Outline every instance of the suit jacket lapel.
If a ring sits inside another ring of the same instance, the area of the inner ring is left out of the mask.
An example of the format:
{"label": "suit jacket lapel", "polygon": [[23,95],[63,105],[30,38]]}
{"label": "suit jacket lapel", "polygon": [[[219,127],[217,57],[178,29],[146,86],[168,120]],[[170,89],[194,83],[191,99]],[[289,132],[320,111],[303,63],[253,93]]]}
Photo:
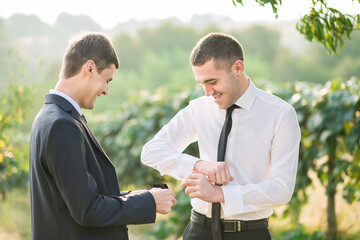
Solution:
{"label": "suit jacket lapel", "polygon": [[93,142],[97,147],[105,156],[110,163],[112,164],[109,158],[95,137],[92,133],[84,119],[80,116],[78,112],[72,105],[72,104],[62,97],[55,94],[47,94],[45,100],[45,104],[55,103],[65,111],[69,113],[69,114],[83,125],[87,132]]}
{"label": "suit jacket lapel", "polygon": [[78,112],[74,109],[74,111],[72,111],[71,115],[79,121],[80,121],[85,128],[88,134],[92,140],[93,142],[98,148],[106,157],[109,161],[110,161],[109,157],[106,154],[104,150],[101,146],[100,144],[92,133],[84,119],[80,116]]}

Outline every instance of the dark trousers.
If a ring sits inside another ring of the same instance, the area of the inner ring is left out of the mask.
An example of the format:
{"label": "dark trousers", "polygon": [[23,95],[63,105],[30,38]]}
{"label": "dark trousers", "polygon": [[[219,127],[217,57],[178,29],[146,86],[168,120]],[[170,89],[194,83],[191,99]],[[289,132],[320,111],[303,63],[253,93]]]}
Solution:
{"label": "dark trousers", "polygon": [[[261,229],[254,230],[248,231],[236,232],[232,233],[228,232],[223,232],[223,240],[271,240],[271,237],[268,228],[263,228]],[[211,227],[207,227],[190,221],[190,222],[185,230],[183,237],[183,240],[212,240],[212,236]]]}

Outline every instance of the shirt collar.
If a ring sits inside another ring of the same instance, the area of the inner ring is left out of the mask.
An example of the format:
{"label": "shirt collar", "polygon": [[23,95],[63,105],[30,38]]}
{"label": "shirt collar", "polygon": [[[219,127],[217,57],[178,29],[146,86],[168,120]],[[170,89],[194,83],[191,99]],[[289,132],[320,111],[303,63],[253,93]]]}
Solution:
{"label": "shirt collar", "polygon": [[72,104],[75,109],[76,109],[80,116],[82,115],[82,112],[80,107],[78,103],[72,98],[66,94],[60,91],[54,89],[50,89],[50,94],[53,94],[58,95],[64,98]]}
{"label": "shirt collar", "polygon": [[255,100],[257,93],[257,89],[250,79],[249,80],[249,85],[247,89],[243,95],[234,103],[243,109],[250,110]]}

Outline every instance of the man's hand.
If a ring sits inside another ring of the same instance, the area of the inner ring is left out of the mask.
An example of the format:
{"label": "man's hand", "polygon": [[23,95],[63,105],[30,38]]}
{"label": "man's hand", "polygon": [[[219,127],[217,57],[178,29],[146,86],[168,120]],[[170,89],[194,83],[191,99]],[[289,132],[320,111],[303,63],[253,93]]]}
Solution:
{"label": "man's hand", "polygon": [[167,189],[153,188],[149,190],[150,192],[153,196],[155,200],[156,206],[156,212],[162,214],[168,214],[171,210],[172,207],[176,205],[177,201],[176,200],[173,192],[169,189]]}
{"label": "man's hand", "polygon": [[229,169],[226,162],[216,162],[200,160],[195,163],[193,170],[196,172],[201,173],[207,176],[210,182],[220,185],[227,185],[229,181],[233,181],[234,177],[230,175]]}
{"label": "man's hand", "polygon": [[198,173],[193,173],[191,174],[190,174],[186,177],[184,179],[181,183],[181,187],[187,186],[186,187],[185,192],[191,198],[198,198],[207,202],[224,202],[224,198],[222,190],[220,186],[217,186],[211,183],[205,176],[205,175]]}

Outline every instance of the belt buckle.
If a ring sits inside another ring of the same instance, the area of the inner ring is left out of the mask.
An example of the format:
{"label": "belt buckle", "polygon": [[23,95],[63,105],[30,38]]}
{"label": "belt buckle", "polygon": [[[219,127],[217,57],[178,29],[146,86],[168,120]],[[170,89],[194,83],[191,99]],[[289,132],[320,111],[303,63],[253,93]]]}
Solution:
{"label": "belt buckle", "polygon": [[237,232],[237,228],[239,232],[240,230],[241,232],[241,221],[224,221],[224,223],[231,223],[233,224],[233,228],[231,229],[225,229],[222,231],[227,232],[228,232],[232,233]]}

